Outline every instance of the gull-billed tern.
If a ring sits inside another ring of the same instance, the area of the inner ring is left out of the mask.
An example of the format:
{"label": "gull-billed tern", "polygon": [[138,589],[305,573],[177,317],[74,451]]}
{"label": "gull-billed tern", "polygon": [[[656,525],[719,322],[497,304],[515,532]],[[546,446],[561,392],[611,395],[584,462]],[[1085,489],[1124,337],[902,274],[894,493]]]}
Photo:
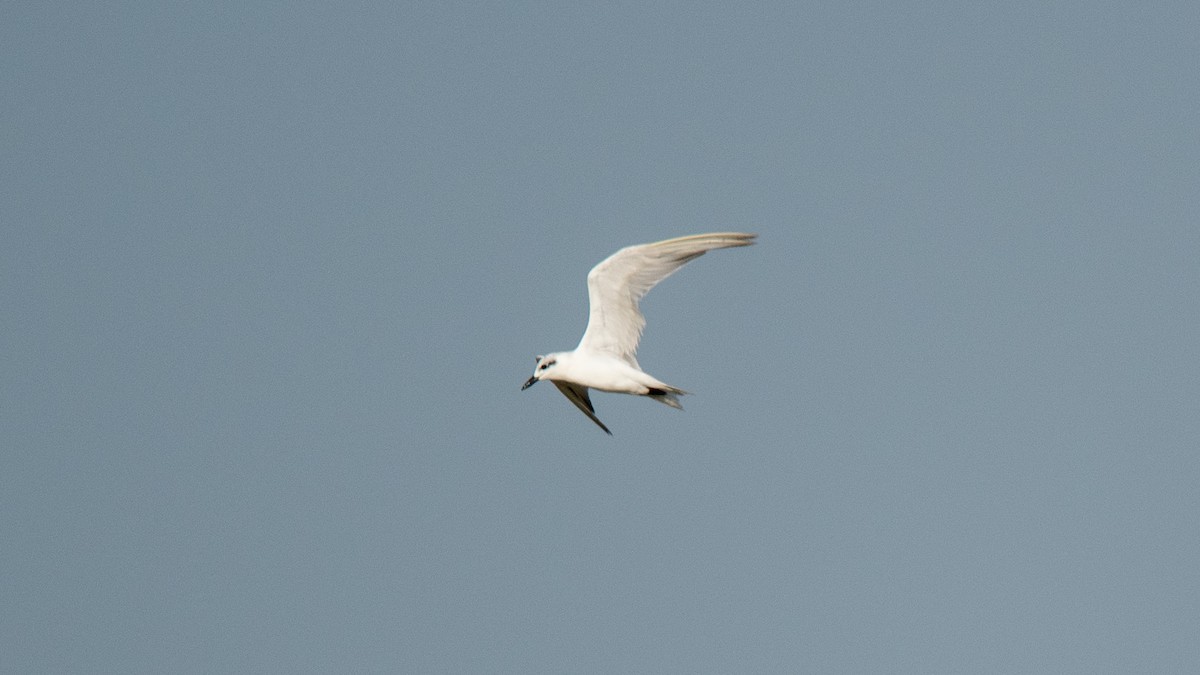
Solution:
{"label": "gull-billed tern", "polygon": [[589,396],[589,389],[645,396],[677,409],[682,409],[677,397],[688,392],[664,383],[643,371],[635,358],[645,320],[639,309],[639,300],[656,285],[690,261],[710,250],[751,245],[756,235],[740,233],[710,233],[687,236],[623,248],[596,265],[587,276],[590,311],[588,325],[578,346],[572,351],[558,352],[536,357],[537,364],[533,375],[522,385],[522,391],[540,380],[549,380],[576,406],[610,436],[612,432],[597,418]]}

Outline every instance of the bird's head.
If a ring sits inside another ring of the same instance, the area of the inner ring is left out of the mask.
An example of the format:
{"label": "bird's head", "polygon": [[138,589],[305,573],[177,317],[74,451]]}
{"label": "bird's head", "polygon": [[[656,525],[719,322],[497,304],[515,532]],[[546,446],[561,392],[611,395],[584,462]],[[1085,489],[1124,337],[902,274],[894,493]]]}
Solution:
{"label": "bird's head", "polygon": [[558,354],[550,354],[548,355],[540,355],[536,356],[536,364],[534,374],[522,385],[522,390],[526,389],[534,384],[538,381],[547,378],[548,372],[552,370],[558,361]]}

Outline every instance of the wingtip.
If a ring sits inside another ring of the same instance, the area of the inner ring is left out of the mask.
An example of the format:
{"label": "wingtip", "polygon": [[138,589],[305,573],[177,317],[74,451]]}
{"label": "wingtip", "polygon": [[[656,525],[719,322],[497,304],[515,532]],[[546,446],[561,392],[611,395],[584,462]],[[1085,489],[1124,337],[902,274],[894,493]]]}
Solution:
{"label": "wingtip", "polygon": [[710,240],[721,243],[722,247],[734,247],[747,246],[755,244],[758,235],[753,233],[731,232],[722,232],[720,233],[713,233],[706,235],[697,235]]}

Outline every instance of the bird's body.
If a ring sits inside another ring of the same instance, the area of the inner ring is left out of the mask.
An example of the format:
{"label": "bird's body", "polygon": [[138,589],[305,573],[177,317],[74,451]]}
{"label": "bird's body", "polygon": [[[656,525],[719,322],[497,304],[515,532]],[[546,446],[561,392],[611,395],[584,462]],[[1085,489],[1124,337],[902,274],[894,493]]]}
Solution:
{"label": "bird's body", "polygon": [[674,389],[624,360],[605,352],[594,353],[586,351],[575,350],[570,352],[561,352],[548,355],[544,359],[554,358],[556,362],[552,372],[547,372],[545,379],[570,382],[602,391],[638,395],[648,395],[652,389]]}
{"label": "bird's body", "polygon": [[524,385],[523,389],[541,380],[550,380],[573,403],[606,432],[612,434],[596,416],[587,389],[646,396],[675,408],[682,409],[677,397],[688,392],[662,382],[642,370],[636,359],[637,347],[645,321],[638,307],[639,300],[657,284],[685,264],[709,250],[751,245],[755,235],[736,233],[713,233],[683,237],[623,248],[595,266],[587,276],[590,308],[588,327],[575,350],[538,356],[535,372]]}

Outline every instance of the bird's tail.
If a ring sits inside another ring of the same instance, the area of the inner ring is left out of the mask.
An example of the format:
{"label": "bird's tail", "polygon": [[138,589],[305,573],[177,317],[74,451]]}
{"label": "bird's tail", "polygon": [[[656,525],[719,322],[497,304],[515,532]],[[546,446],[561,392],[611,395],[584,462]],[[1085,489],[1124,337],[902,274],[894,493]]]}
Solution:
{"label": "bird's tail", "polygon": [[645,395],[659,402],[679,410],[683,409],[678,399],[677,395],[685,395],[689,393],[683,390],[665,385],[662,387],[651,387]]}

